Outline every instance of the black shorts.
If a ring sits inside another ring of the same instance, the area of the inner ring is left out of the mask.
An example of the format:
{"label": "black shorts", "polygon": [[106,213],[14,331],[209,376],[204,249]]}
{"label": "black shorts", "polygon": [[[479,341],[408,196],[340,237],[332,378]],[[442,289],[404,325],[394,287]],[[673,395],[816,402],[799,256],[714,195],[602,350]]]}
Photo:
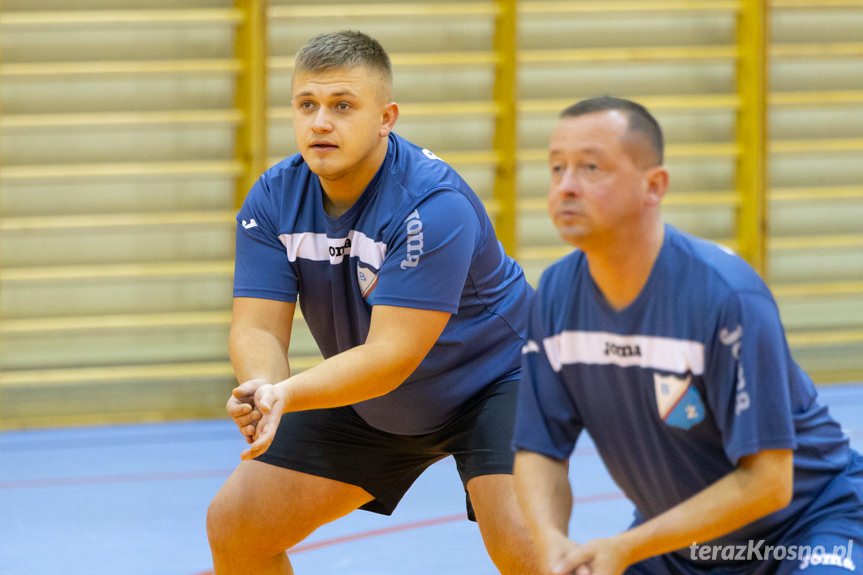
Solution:
{"label": "black shorts", "polygon": [[283,414],[272,445],[256,460],[281,467],[358,486],[375,497],[361,509],[388,515],[392,514],[400,500],[420,474],[431,464],[450,455],[454,456],[465,491],[468,518],[476,521],[465,485],[470,479],[483,475],[512,473],[514,456],[511,448],[518,380],[511,380],[493,384],[466,404],[463,410],[440,430],[425,435],[396,435],[379,430],[369,425],[350,407],[287,413]]}

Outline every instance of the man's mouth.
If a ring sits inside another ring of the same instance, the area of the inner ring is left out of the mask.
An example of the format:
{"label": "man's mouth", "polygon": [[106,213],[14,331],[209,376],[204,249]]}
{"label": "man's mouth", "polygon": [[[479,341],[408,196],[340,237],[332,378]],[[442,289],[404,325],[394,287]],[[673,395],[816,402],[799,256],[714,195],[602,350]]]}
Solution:
{"label": "man's mouth", "polygon": [[583,213],[575,209],[567,208],[565,209],[560,209],[555,212],[555,219],[566,220],[571,220],[583,218]]}

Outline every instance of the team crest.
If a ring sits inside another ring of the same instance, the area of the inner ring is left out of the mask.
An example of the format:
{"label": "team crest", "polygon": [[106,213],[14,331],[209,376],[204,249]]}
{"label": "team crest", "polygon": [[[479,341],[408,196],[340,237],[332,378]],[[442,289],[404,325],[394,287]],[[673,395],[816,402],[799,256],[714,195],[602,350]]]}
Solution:
{"label": "team crest", "polygon": [[375,271],[367,267],[357,264],[357,278],[362,297],[370,304],[372,303],[369,299],[377,284],[378,279],[377,274]]}
{"label": "team crest", "polygon": [[655,393],[658,411],[660,418],[669,425],[683,429],[688,429],[702,421],[704,417],[704,405],[698,392],[692,384],[691,374],[684,378],[673,376],[665,376],[654,374]]}

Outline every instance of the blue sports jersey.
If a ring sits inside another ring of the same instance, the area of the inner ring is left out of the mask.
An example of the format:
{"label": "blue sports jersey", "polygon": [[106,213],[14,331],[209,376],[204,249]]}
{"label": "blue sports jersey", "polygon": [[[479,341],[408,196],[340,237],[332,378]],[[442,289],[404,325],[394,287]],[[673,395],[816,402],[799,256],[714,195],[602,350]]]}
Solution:
{"label": "blue sports jersey", "polygon": [[[776,304],[762,280],[743,260],[724,248],[685,234],[667,225],[663,245],[644,288],[631,305],[617,312],[607,302],[590,275],[585,255],[577,250],[545,270],[530,312],[529,340],[523,351],[523,374],[513,446],[561,459],[569,458],[581,429],[587,429],[612,477],[636,507],[636,522],[650,519],[699,492],[735,469],[740,457],[768,449],[794,449],[794,496],[791,505],[717,540],[715,544],[746,544],[750,540],[776,541],[790,527],[829,510],[856,509],[863,503],[863,469],[846,436],[817,399],[813,383],[791,358]],[[688,560],[688,548],[677,553]]]}
{"label": "blue sports jersey", "polygon": [[479,198],[451,167],[430,153],[391,133],[384,163],[358,200],[347,212],[334,219],[324,212],[320,182],[298,153],[268,170],[253,187],[239,213],[234,296],[299,302],[305,321],[325,358],[362,344],[367,336],[373,305],[388,305],[453,313],[441,336],[416,371],[391,393],[352,406],[370,425],[391,433],[420,434],[434,431],[455,415],[464,402],[494,382],[518,377],[531,290],[519,265],[505,254]]}

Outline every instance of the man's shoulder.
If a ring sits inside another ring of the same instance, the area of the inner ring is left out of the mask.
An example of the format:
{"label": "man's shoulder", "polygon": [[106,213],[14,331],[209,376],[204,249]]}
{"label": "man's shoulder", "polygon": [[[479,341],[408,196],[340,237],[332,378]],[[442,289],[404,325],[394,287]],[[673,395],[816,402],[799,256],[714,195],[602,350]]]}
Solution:
{"label": "man's shoulder", "polygon": [[479,198],[454,169],[427,149],[422,148],[392,132],[391,137],[391,155],[386,166],[387,173],[381,179],[372,210],[368,211],[398,227],[418,209],[421,217],[433,217],[440,222],[456,224],[466,218],[478,223],[485,230],[484,220],[488,220],[484,206]]}
{"label": "man's shoulder", "polygon": [[391,175],[411,196],[419,198],[441,189],[451,189],[456,191],[473,193],[470,186],[464,181],[455,169],[427,148],[423,148],[394,133],[392,135],[396,151],[391,168]]}
{"label": "man's shoulder", "polygon": [[248,199],[264,209],[281,213],[285,211],[299,211],[310,202],[304,201],[308,196],[307,191],[313,183],[313,175],[300,155],[296,154],[282,160],[265,171],[250,192]]}
{"label": "man's shoulder", "polygon": [[713,286],[715,290],[729,294],[746,292],[769,294],[765,283],[749,263],[729,248],[720,244],[691,235],[667,225],[667,233],[671,247],[672,267],[679,271],[686,271],[687,276],[697,280],[697,284]]}

